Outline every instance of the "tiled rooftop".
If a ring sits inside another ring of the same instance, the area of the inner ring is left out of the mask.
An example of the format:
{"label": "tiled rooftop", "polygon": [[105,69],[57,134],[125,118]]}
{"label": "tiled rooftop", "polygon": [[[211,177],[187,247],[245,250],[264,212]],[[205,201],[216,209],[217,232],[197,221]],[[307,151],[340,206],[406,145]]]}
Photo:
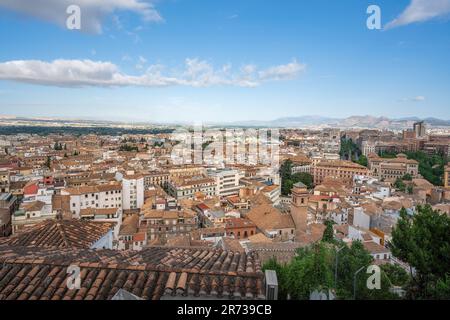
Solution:
{"label": "tiled rooftop", "polygon": [[[123,289],[143,299],[184,299],[188,296],[202,298],[210,297],[228,299],[264,299],[264,276],[261,270],[261,264],[254,253],[237,253],[215,249],[177,248],[165,248],[159,247],[147,248],[140,252],[101,250],[77,250],[0,246],[0,299],[65,300],[104,300],[111,299],[119,289]],[[67,267],[72,264],[79,265],[81,273],[81,288],[77,290],[69,290],[66,285],[68,276]]]}
{"label": "tiled rooftop", "polygon": [[88,248],[108,232],[114,225],[114,223],[85,221],[83,220],[45,220],[37,225],[27,228],[4,241],[10,245],[17,246],[46,247],[67,248]]}

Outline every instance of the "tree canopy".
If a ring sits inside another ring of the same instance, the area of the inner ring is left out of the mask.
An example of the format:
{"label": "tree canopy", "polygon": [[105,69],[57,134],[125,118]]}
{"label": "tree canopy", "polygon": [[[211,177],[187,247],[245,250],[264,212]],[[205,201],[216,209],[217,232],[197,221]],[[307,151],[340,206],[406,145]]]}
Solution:
{"label": "tree canopy", "polygon": [[[262,266],[264,270],[276,270],[279,281],[279,299],[286,299],[289,294],[291,299],[306,300],[310,298],[310,294],[316,290],[324,292],[334,291],[337,299],[353,299],[353,277],[355,272],[362,267],[367,268],[373,261],[372,257],[365,249],[363,245],[360,241],[354,241],[350,247],[346,245],[342,242],[335,245],[321,241],[310,246],[298,249],[297,254],[291,262],[287,264],[279,264],[276,260],[272,259]],[[391,282],[388,278],[387,273],[381,272],[381,289],[370,290],[367,286],[367,280],[370,275],[365,272],[361,272],[357,278],[357,299],[394,299],[399,297],[390,292]],[[334,278],[337,249],[342,247],[339,256],[337,274],[337,285]]]}
{"label": "tree canopy", "polygon": [[444,295],[448,300],[450,296],[450,218],[446,215],[434,210],[428,205],[417,208],[417,213],[410,217],[407,213],[405,209],[401,210],[400,218],[392,233],[392,252],[396,257],[410,265],[415,271],[411,270],[412,281],[408,293],[411,298],[426,299],[442,298]]}
{"label": "tree canopy", "polygon": [[309,188],[313,188],[313,178],[311,174],[302,172],[298,173],[292,174],[292,169],[293,165],[292,161],[288,159],[280,166],[280,171],[279,171],[281,179],[281,191],[282,195],[286,196],[290,195],[293,187],[295,183],[301,182]]}

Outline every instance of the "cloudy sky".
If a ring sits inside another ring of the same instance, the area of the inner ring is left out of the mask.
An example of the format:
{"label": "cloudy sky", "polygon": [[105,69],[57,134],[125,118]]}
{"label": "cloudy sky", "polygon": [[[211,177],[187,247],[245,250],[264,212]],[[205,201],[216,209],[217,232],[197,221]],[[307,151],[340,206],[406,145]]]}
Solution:
{"label": "cloudy sky", "polygon": [[[189,0],[0,0],[0,115],[9,115],[104,119],[134,121],[211,121],[266,120],[289,116],[316,115],[336,117],[368,114],[378,116],[400,117],[409,116],[450,118],[450,0],[344,0],[340,1],[318,0],[229,0],[225,1]],[[367,7],[376,3],[381,9],[381,30],[370,30],[366,27]],[[80,30],[67,29],[67,8],[75,3],[81,11]]]}

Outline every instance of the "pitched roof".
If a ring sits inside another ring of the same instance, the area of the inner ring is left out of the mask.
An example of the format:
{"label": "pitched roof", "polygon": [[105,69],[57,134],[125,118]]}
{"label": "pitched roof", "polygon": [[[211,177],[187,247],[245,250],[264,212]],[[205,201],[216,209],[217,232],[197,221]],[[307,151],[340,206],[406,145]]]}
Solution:
{"label": "pitched roof", "polygon": [[33,202],[24,203],[22,204],[21,209],[22,209],[26,212],[41,211],[42,209],[45,205],[45,203],[41,201],[31,201]]}
{"label": "pitched roof", "polygon": [[81,209],[80,212],[80,216],[101,215],[114,215],[117,213],[118,209],[119,208],[89,208]]}
{"label": "pitched roof", "polygon": [[372,254],[389,253],[390,251],[389,249],[374,242],[370,241],[366,242],[363,243],[363,244],[366,250],[370,252]]}
{"label": "pitched roof", "polygon": [[132,214],[132,215],[125,217],[120,227],[119,235],[133,235],[138,232],[139,224],[139,215],[137,214]]}
{"label": "pitched roof", "polygon": [[258,228],[262,230],[271,230],[291,228],[295,228],[294,223],[290,214],[283,214],[276,208],[271,205],[267,204],[262,204],[250,210],[247,215],[247,218],[255,223]]}
{"label": "pitched roof", "polygon": [[[120,289],[126,290],[136,296],[146,300],[158,300],[166,296],[175,299],[186,299],[186,297],[203,297],[231,299],[264,299],[264,275],[261,269],[261,264],[255,253],[236,253],[219,249],[189,248],[169,248],[157,247],[147,248],[139,252],[125,251],[74,249],[58,249],[0,246],[0,300],[5,299],[26,300],[30,299],[41,300],[108,300],[113,298]],[[80,266],[81,288],[72,290],[67,289],[67,268],[71,265]]]}
{"label": "pitched roof", "polygon": [[10,245],[20,246],[41,247],[72,248],[88,248],[106,234],[114,225],[114,223],[106,222],[98,222],[79,220],[53,220],[49,219],[25,229],[7,239],[7,243]]}

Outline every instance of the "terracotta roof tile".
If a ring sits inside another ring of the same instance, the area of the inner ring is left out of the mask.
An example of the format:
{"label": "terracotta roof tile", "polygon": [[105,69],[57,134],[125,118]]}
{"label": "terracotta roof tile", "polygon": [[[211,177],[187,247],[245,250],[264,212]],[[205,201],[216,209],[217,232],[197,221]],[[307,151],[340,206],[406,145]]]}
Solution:
{"label": "terracotta roof tile", "polygon": [[113,228],[114,223],[104,222],[96,222],[80,220],[46,220],[36,225],[25,229],[9,238],[5,243],[16,246],[48,247],[69,248],[88,248]]}
{"label": "terracotta roof tile", "polygon": [[[196,297],[241,298],[256,298],[260,299],[264,297],[264,277],[257,254],[236,253],[217,249],[193,248],[173,248],[157,247],[147,248],[139,252],[83,249],[10,246],[2,245],[0,249],[0,299],[79,300],[110,300],[119,289],[126,290],[143,299],[159,299],[166,295],[177,297],[192,296]],[[75,262],[80,266],[81,288],[77,290],[67,290],[67,267]]]}

